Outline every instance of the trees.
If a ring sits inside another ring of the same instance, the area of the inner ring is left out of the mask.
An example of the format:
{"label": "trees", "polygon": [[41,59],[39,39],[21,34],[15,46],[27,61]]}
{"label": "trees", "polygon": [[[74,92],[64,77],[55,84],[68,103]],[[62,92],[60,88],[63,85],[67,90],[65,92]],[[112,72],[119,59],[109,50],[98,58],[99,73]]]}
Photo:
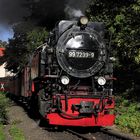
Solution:
{"label": "trees", "polygon": [[8,71],[17,72],[19,68],[23,66],[25,62],[25,61],[27,58],[26,59],[27,50],[25,46],[26,46],[26,36],[24,35],[15,35],[17,36],[13,36],[15,37],[11,39],[10,38],[8,46],[6,48],[4,57],[6,62],[6,67],[5,67]]}
{"label": "trees", "polygon": [[118,64],[125,66],[126,68],[130,68],[133,64],[131,63],[139,64],[140,62],[140,35],[139,37],[140,32],[140,28],[139,24],[140,18],[139,13],[140,15],[140,0],[126,0],[128,1],[122,0],[114,0],[110,1],[100,0],[92,0],[92,5],[91,3],[90,7],[88,11],[88,14],[92,21],[101,21],[105,23],[107,27],[113,34],[112,47],[117,51],[116,55],[118,58],[120,63]]}
{"label": "trees", "polygon": [[87,12],[92,21],[100,21],[105,23],[107,27],[112,33],[113,34],[112,39],[112,50],[114,50],[114,54],[117,58],[118,60],[116,64],[115,65],[114,74],[116,78],[117,76],[117,82],[114,82],[114,87],[115,91],[119,96],[119,101],[121,102],[116,102],[116,109],[119,114],[117,117],[116,121],[116,125],[124,131],[131,133],[131,132],[136,135],[140,135],[140,127],[137,123],[140,119],[139,115],[140,116],[138,104],[140,100],[140,94],[139,96],[140,88],[140,15],[140,0],[112,0],[108,1],[102,0],[92,0],[92,3],[89,8]]}
{"label": "trees", "polygon": [[6,46],[5,54],[3,58],[6,62],[6,69],[15,73],[27,63],[30,55],[31,55],[36,48],[44,42],[47,36],[48,32],[45,28],[43,28],[37,27],[27,32],[19,32],[21,33],[16,32],[13,38],[9,40],[9,43],[7,47]]}
{"label": "trees", "polygon": [[7,44],[8,43],[4,41],[4,43],[1,39],[0,41],[0,48],[5,48]]}
{"label": "trees", "polygon": [[[113,0],[109,1],[101,0],[92,0],[92,2],[87,12],[88,15],[92,21],[99,21],[104,22],[108,30],[109,29],[112,33],[112,51],[114,52],[114,56],[117,58],[117,62],[115,64],[115,74],[118,78],[118,82],[119,86],[116,88],[120,89],[127,90],[125,89],[130,88],[138,83],[139,83],[140,79],[137,77],[140,77],[140,71],[138,71],[140,68],[140,25],[139,27],[140,21],[140,0],[126,0],[128,1],[122,0]],[[126,83],[127,80],[127,85]]]}

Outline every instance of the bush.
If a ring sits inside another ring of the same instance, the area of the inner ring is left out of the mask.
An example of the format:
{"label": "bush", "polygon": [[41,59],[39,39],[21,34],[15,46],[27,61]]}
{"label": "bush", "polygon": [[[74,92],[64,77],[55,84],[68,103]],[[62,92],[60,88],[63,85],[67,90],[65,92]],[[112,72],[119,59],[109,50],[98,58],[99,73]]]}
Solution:
{"label": "bush", "polygon": [[118,115],[117,115],[115,123],[116,123],[117,127],[121,129],[123,132],[132,133],[136,136],[140,136],[140,122],[139,124],[140,120],[140,104],[135,101],[135,102],[130,101],[132,100],[127,100],[122,97],[121,99],[119,96],[119,102],[117,102],[116,106],[116,110]]}
{"label": "bush", "polygon": [[2,124],[7,122],[7,113],[6,108],[8,107],[9,103],[8,99],[6,98],[3,92],[0,92],[0,123]]}

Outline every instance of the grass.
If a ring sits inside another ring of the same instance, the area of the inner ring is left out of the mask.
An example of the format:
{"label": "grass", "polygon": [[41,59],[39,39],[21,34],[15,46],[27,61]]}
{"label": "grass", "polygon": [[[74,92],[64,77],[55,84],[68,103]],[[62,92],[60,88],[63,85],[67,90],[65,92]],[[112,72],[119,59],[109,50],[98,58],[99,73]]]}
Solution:
{"label": "grass", "polygon": [[3,92],[0,92],[0,123],[2,124],[7,122],[7,113],[6,109],[9,105],[10,103],[8,99],[9,98],[6,98]]}
{"label": "grass", "polygon": [[6,136],[4,132],[4,128],[3,123],[4,125],[7,121],[7,113],[6,109],[8,105],[8,99],[5,97],[4,92],[0,92],[0,140],[6,140]]}
{"label": "grass", "polygon": [[[4,133],[4,128],[3,123],[4,125],[7,121],[7,117],[8,119],[7,114],[7,110],[6,110],[9,105],[10,107],[10,101],[6,97],[4,92],[0,92],[0,125],[1,123],[0,128],[0,140],[6,140],[6,135]],[[12,136],[12,140],[25,140],[24,134],[23,133],[21,129],[17,128],[16,124],[21,122],[19,121],[21,120],[16,120],[16,121],[12,123],[10,128],[9,131],[10,135]]]}
{"label": "grass", "polygon": [[6,140],[6,135],[5,137],[3,125],[0,125],[0,140]]}
{"label": "grass", "polygon": [[25,138],[24,134],[21,129],[17,128],[16,125],[12,125],[9,131],[10,135],[12,136],[13,140],[25,140]]}

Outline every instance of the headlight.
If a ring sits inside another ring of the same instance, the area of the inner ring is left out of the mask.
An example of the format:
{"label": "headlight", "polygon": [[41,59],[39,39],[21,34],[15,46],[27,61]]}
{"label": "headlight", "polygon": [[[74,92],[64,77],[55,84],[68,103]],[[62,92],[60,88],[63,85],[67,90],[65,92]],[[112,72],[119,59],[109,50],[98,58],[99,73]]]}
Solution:
{"label": "headlight", "polygon": [[61,82],[64,86],[65,85],[69,84],[70,80],[67,76],[62,76],[61,78]]}
{"label": "headlight", "polygon": [[86,25],[88,22],[88,18],[86,17],[82,17],[80,18],[80,22],[82,25]]}
{"label": "headlight", "polygon": [[105,85],[106,83],[106,79],[103,77],[99,77],[97,81],[99,85]]}

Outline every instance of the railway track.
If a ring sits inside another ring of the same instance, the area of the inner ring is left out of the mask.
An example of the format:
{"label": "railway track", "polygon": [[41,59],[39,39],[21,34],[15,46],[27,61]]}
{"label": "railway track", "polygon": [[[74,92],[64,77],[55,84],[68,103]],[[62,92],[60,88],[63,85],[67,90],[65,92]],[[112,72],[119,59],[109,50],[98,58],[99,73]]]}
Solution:
{"label": "railway track", "polygon": [[95,140],[97,139],[93,136],[92,138],[89,134],[89,136],[85,136],[84,134],[81,134],[70,129],[67,129],[68,132],[73,134],[74,135],[75,135],[82,139],[83,140]]}
{"label": "railway track", "polygon": [[126,135],[115,131],[107,128],[99,128],[101,129],[96,130],[98,131],[85,133],[82,131],[78,131],[71,129],[67,129],[68,132],[73,134],[74,135],[75,135],[83,140],[139,140],[139,138],[135,138],[131,136]]}

